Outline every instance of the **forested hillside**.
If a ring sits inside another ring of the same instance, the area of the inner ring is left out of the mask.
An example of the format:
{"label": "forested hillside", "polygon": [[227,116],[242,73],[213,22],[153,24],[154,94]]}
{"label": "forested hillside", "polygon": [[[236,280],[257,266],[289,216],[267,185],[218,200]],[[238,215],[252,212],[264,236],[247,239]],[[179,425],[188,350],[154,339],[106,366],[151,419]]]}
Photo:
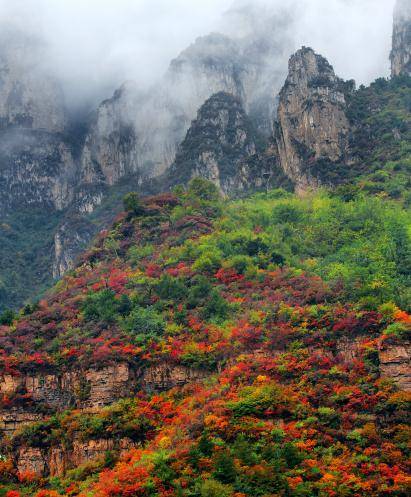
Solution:
{"label": "forested hillside", "polygon": [[2,482],[4,495],[148,496],[315,495],[407,495],[408,420],[410,403],[409,342],[410,214],[398,202],[359,194],[354,200],[321,191],[301,200],[279,189],[238,201],[223,200],[213,184],[194,179],[188,190],[141,200],[133,193],[125,198],[126,211],[83,258],[82,264],[59,283],[46,299],[19,314],[1,329],[3,380],[2,422],[7,431],[3,443]]}

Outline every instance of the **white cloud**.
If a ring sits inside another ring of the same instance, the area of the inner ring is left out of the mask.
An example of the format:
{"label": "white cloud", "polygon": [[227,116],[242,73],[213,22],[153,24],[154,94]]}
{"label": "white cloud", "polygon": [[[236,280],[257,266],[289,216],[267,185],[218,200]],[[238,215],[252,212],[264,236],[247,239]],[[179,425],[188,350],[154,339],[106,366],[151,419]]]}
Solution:
{"label": "white cloud", "polygon": [[[214,30],[220,26],[222,15],[232,4],[234,0],[0,0],[0,21],[17,24],[25,30],[41,34],[51,44],[47,59],[59,76],[64,80],[66,89],[73,99],[92,95],[97,98],[107,95],[125,79],[135,79],[142,84],[150,84],[166,70],[169,61],[197,37]],[[354,78],[361,82],[368,82],[378,76],[388,74],[388,59],[392,20],[393,0],[236,0],[236,4],[257,4],[262,2],[270,8],[276,8],[280,5],[291,8],[297,19],[295,33],[296,46],[306,44],[328,57],[338,73],[347,78]]]}

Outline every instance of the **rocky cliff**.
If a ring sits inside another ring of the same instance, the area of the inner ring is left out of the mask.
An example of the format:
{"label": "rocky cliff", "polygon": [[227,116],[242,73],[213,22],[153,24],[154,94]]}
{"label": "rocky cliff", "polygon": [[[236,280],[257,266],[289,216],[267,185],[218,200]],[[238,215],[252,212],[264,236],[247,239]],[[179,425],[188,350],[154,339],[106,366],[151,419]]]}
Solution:
{"label": "rocky cliff", "polygon": [[304,191],[310,188],[315,188],[327,181],[322,174],[338,167],[347,160],[349,152],[349,138],[350,126],[346,113],[346,105],[345,92],[352,88],[352,83],[347,84],[336,76],[332,67],[325,58],[315,53],[312,49],[304,47],[291,57],[289,64],[289,73],[285,84],[280,93],[278,112],[278,125],[276,133],[280,163],[284,171],[296,186],[297,191]]}
{"label": "rocky cliff", "polygon": [[74,181],[75,167],[71,151],[62,134],[67,123],[63,94],[58,82],[51,77],[43,65],[43,48],[40,41],[29,37],[20,32],[5,28],[1,32],[0,62],[0,212],[5,212],[22,205],[29,206],[37,205],[60,210],[66,207],[71,201]]}
{"label": "rocky cliff", "polygon": [[93,368],[82,370],[68,370],[60,374],[41,372],[19,376],[7,375],[0,376],[0,395],[3,400],[0,412],[0,434],[4,447],[13,459],[17,469],[22,474],[31,474],[38,477],[61,476],[67,471],[88,462],[96,463],[110,451],[119,456],[136,445],[136,441],[124,436],[119,438],[108,433],[86,440],[76,430],[64,441],[58,439],[49,444],[46,439],[29,439],[21,434],[28,433],[30,427],[39,427],[43,423],[47,423],[52,415],[62,416],[64,412],[79,413],[86,418],[102,412],[106,407],[111,406],[121,399],[125,399],[144,392],[153,394],[192,382],[201,380],[206,374],[202,371],[170,363],[162,363],[144,368],[133,368],[128,363],[121,363],[97,369]]}
{"label": "rocky cliff", "polygon": [[[152,394],[199,382],[210,376],[210,372],[166,362],[139,369],[134,368],[125,362],[104,368],[67,371],[61,374],[34,373],[24,376],[0,375],[0,394],[3,399],[3,406],[0,412],[0,433],[3,440],[3,450],[7,448],[7,456],[11,458],[19,474],[35,477],[46,477],[63,476],[68,470],[76,468],[86,463],[103,464],[109,453],[117,459],[138,445],[137,440],[126,436],[127,426],[121,426],[123,434],[119,436],[107,430],[99,435],[93,433],[91,423],[88,429],[88,436],[77,429],[64,435],[64,440],[44,436],[39,438],[29,434],[46,427],[53,416],[80,416],[84,419],[103,414],[107,420],[117,409],[117,402],[135,395]],[[411,357],[410,343],[382,345],[379,354],[379,375],[389,381],[394,381],[402,391],[411,391],[410,373]],[[354,340],[340,339],[336,344],[335,350],[312,346],[309,351],[311,357],[324,357],[344,370],[356,366],[364,353],[364,336]],[[253,361],[267,361],[273,358],[280,358],[284,352],[282,348],[267,355],[260,350],[248,358]],[[231,366],[235,367],[237,361],[233,360]]]}
{"label": "rocky cliff", "polygon": [[193,177],[202,177],[216,184],[222,193],[227,194],[254,189],[268,188],[274,178],[278,179],[281,174],[277,163],[275,154],[270,154],[268,142],[256,129],[253,123],[246,113],[239,97],[235,97],[231,94],[222,92],[214,95],[200,108],[197,119],[193,121],[189,130],[176,155],[176,159],[167,174],[166,184],[174,185],[179,184],[187,184]]}
{"label": "rocky cliff", "polygon": [[391,70],[392,76],[407,75],[411,75],[411,5],[409,0],[397,0],[394,15],[394,19],[393,40],[391,56]]}

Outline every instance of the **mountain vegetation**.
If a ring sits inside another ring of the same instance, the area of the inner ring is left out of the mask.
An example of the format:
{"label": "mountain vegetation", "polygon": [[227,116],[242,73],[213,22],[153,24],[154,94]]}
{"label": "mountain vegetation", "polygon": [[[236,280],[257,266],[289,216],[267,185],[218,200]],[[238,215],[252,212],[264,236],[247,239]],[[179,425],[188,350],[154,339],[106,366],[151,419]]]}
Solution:
{"label": "mountain vegetation", "polygon": [[[80,266],[64,278],[45,299],[14,316],[1,327],[2,369],[10,376],[56,375],[75,369],[102,369],[122,362],[143,370],[163,363],[199,372],[194,380],[167,390],[136,388],[134,394],[94,411],[71,408],[55,411],[46,408],[39,422],[23,426],[4,441],[1,468],[2,493],[8,497],[35,495],[39,497],[66,495],[97,496],[240,496],[257,495],[312,496],[407,495],[409,480],[407,475],[409,395],[381,369],[381,349],[406,345],[410,331],[409,285],[411,273],[410,213],[397,201],[357,193],[356,199],[324,191],[300,199],[280,189],[241,200],[223,200],[212,183],[195,179],[187,190],[140,200],[135,194],[125,199],[126,211],[84,256]],[[55,476],[21,470],[13,464],[24,446],[47,453],[58,447],[68,450],[77,444],[100,440],[129,440],[130,448],[106,450],[97,458]],[[39,404],[25,391],[3,398],[3,409],[39,409]],[[85,399],[90,395],[86,382],[76,396]]]}

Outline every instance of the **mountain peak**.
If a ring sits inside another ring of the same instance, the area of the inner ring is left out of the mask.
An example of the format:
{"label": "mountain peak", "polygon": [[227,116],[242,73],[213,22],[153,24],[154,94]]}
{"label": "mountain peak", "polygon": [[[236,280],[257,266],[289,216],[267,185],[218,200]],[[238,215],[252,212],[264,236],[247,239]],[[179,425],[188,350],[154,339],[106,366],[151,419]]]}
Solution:
{"label": "mountain peak", "polygon": [[303,47],[291,57],[289,64],[289,73],[285,84],[280,94],[280,99],[278,111],[278,123],[277,141],[281,165],[286,174],[296,185],[297,190],[303,191],[321,184],[321,180],[315,173],[317,163],[325,161],[334,165],[341,161],[348,148],[349,123],[345,112],[346,104],[344,92],[346,83],[335,75],[334,69],[324,57],[315,53],[313,49],[307,47]]}

